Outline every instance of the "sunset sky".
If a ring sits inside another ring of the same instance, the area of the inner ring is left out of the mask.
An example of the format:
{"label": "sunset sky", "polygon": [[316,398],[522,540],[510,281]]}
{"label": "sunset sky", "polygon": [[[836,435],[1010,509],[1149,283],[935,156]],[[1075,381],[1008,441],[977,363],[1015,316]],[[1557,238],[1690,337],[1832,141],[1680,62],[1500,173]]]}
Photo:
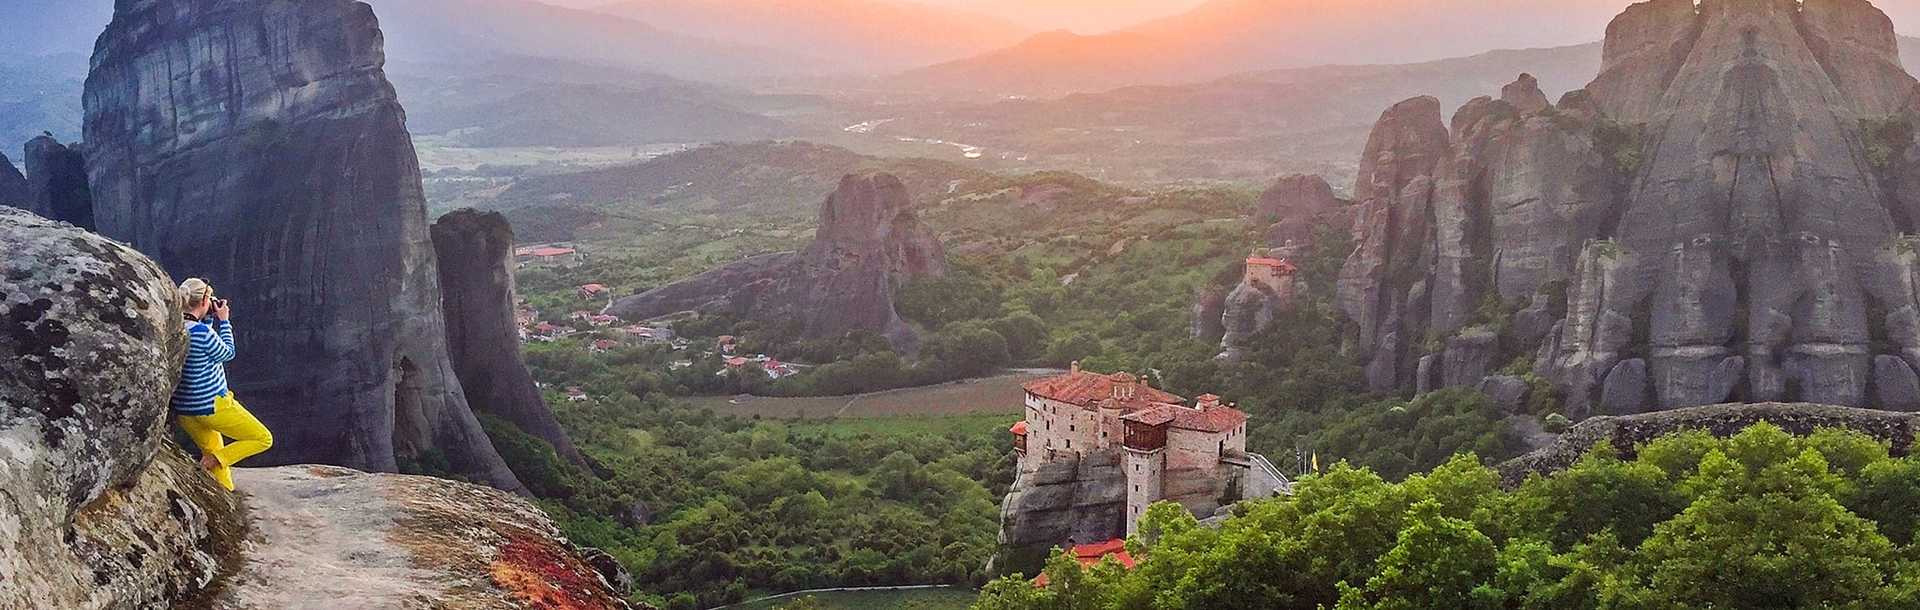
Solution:
{"label": "sunset sky", "polygon": [[[1133,25],[1150,19],[1181,13],[1208,0],[914,0],[920,3],[966,9],[999,17],[1036,30],[1069,29],[1082,33],[1097,33]],[[1920,0],[1879,0],[1874,3],[1894,19],[1897,29],[1907,35],[1920,35]],[[1576,8],[1602,6],[1618,11],[1635,0],[1527,0],[1542,3],[1564,3]],[[540,0],[546,3],[577,8],[593,8],[609,4],[612,0]],[[1343,0],[1265,0],[1276,3],[1334,3]],[[1461,0],[1422,0],[1444,5]],[[1586,41],[1568,40],[1569,44]],[[806,0],[785,0],[800,3]],[[1598,35],[1587,37],[1597,40]]]}
{"label": "sunset sky", "polygon": [[[1084,33],[1096,33],[1126,26],[1149,19],[1178,13],[1200,4],[1205,0],[919,0],[925,4],[966,9],[1003,18],[1036,30],[1070,29]],[[577,8],[593,8],[609,4],[613,0],[542,0],[546,3]]]}

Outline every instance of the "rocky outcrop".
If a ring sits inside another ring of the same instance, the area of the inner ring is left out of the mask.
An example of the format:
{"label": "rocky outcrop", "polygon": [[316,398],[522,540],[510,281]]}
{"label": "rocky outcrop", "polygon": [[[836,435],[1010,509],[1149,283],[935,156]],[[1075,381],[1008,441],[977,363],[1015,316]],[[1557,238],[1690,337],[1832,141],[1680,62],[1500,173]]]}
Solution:
{"label": "rocky outcrop", "polygon": [[219,571],[221,558],[237,548],[233,499],[166,438],[168,401],[186,346],[170,278],[149,260],[124,246],[18,210],[0,208],[0,243],[8,244],[8,255],[0,258],[0,576],[0,608],[146,608],[167,606],[209,586]]}
{"label": "rocky outcrop", "polygon": [[285,608],[625,608],[615,583],[632,580],[602,553],[573,547],[533,505],[500,491],[432,478],[362,473],[342,468],[309,466],[235,471],[242,494],[226,492],[171,440],[168,403],[186,348],[173,281],[153,261],[121,244],[17,210],[0,209],[0,240],[12,250],[0,260],[0,576],[0,608],[118,609],[175,607],[263,610]]}
{"label": "rocky outcrop", "polygon": [[1268,235],[1269,244],[1275,247],[1285,247],[1288,241],[1305,243],[1311,240],[1313,224],[1323,220],[1325,216],[1347,205],[1346,201],[1339,199],[1328,182],[1320,176],[1295,174],[1279,178],[1263,192],[1256,203],[1254,216],[1255,222],[1271,226]]}
{"label": "rocky outcrop", "polygon": [[31,189],[25,177],[21,172],[4,153],[0,153],[0,206],[5,206],[26,209],[31,201]]}
{"label": "rocky outcrop", "polygon": [[205,277],[234,304],[241,357],[228,367],[238,395],[276,434],[277,445],[254,460],[262,464],[329,463],[382,472],[443,459],[457,474],[506,489],[522,489],[478,426],[448,356],[435,259],[428,236],[419,168],[401,108],[383,71],[382,35],[371,7],[352,1],[143,0],[117,2],[114,19],[99,39],[85,90],[85,135],[98,230],[147,252],[178,277]]}
{"label": "rocky outcrop", "polygon": [[67,222],[88,230],[94,230],[92,202],[84,156],[76,146],[63,145],[49,136],[41,136],[28,142],[25,148],[25,162],[29,189],[28,210],[49,219]]}
{"label": "rocky outcrop", "polygon": [[599,552],[574,547],[564,539],[549,517],[525,501],[495,490],[428,477],[374,474],[323,465],[236,470],[236,484],[246,491],[249,524],[248,551],[236,560],[233,574],[200,606],[217,610],[295,608],[327,599],[326,607],[415,609],[448,608],[627,608],[613,582],[632,579],[617,563],[594,562]]}
{"label": "rocky outcrop", "polygon": [[1225,297],[1219,318],[1222,331],[1221,351],[1217,358],[1228,361],[1239,361],[1251,347],[1253,337],[1271,324],[1276,317],[1296,306],[1301,283],[1295,276],[1297,270],[1291,262],[1270,252],[1257,251],[1245,261],[1241,281]]}
{"label": "rocky outcrop", "polygon": [[1002,502],[1001,546],[1020,556],[1022,550],[1043,552],[1064,542],[1083,543],[1101,542],[1125,535],[1127,486],[1118,451],[1097,451],[1050,461],[1029,473],[1020,473]]}
{"label": "rocky outcrop", "polygon": [[[1236,284],[1213,286],[1201,290],[1196,301],[1193,333],[1196,338],[1220,338],[1220,360],[1236,361],[1244,357],[1252,337],[1265,328],[1280,314],[1296,306],[1306,286],[1294,277],[1295,263],[1313,254],[1317,230],[1345,230],[1352,227],[1355,209],[1348,201],[1338,198],[1324,177],[1309,175],[1289,175],[1276,180],[1259,198],[1254,215],[1256,226],[1264,227],[1267,248],[1255,252],[1240,269],[1241,280]],[[1285,263],[1284,272],[1275,263]]]}
{"label": "rocky outcrop", "polygon": [[1507,330],[1493,363],[1528,360],[1564,394],[1570,414],[1631,413],[1722,402],[1795,400],[1851,406],[1905,393],[1906,373],[1920,366],[1920,304],[1915,297],[1920,268],[1907,240],[1920,208],[1920,165],[1910,130],[1915,80],[1901,70],[1891,23],[1865,0],[1654,0],[1629,7],[1609,29],[1603,70],[1590,86],[1544,108],[1533,79],[1523,76],[1495,98],[1474,99],[1456,114],[1445,137],[1437,136],[1438,108],[1425,98],[1390,109],[1376,129],[1355,193],[1363,210],[1359,248],[1342,271],[1341,306],[1353,321],[1374,390],[1413,388],[1415,363],[1466,329],[1485,322]]}
{"label": "rocky outcrop", "polygon": [[914,216],[904,185],[896,177],[882,173],[847,175],[823,204],[815,240],[804,251],[759,256],[722,267],[687,280],[617,300],[608,312],[629,319],[647,319],[683,312],[719,314],[798,325],[799,336],[810,338],[836,337],[859,329],[887,335],[897,349],[910,350],[915,344],[914,334],[894,309],[893,296],[896,285],[907,278],[943,276],[946,271],[945,253],[934,233]]}
{"label": "rocky outcrop", "polygon": [[1597,444],[1608,443],[1623,459],[1633,459],[1641,445],[1671,433],[1688,430],[1703,430],[1717,437],[1730,437],[1759,422],[1768,422],[1794,435],[1807,435],[1823,428],[1841,429],[1864,434],[1889,445],[1895,457],[1911,453],[1916,433],[1920,431],[1920,415],[1807,403],[1758,403],[1754,404],[1723,404],[1620,417],[1606,416],[1593,417],[1575,426],[1549,446],[1501,464],[1498,468],[1506,485],[1514,487],[1533,474],[1546,475],[1569,468]]}
{"label": "rocky outcrop", "polygon": [[441,216],[430,229],[436,254],[449,351],[457,377],[475,411],[496,415],[526,432],[549,442],[562,458],[585,466],[585,461],[543,399],[520,354],[516,320],[513,254],[514,232],[505,217],[498,213],[462,209]]}

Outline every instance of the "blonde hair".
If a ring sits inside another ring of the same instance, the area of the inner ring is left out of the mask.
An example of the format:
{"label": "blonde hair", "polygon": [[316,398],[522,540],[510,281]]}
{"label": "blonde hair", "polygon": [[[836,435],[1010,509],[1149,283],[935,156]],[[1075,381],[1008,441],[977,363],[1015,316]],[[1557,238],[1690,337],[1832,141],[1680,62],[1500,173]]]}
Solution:
{"label": "blonde hair", "polygon": [[198,278],[189,278],[180,284],[178,291],[178,296],[182,307],[186,309],[193,309],[209,301],[213,296],[213,289],[205,280]]}

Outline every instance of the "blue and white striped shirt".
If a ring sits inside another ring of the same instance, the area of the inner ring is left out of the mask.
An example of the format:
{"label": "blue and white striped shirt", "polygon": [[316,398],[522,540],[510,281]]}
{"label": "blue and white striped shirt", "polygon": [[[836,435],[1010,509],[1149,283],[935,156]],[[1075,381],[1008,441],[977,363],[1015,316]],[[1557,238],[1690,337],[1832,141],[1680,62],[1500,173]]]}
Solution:
{"label": "blue and white striped shirt", "polygon": [[172,410],[178,415],[201,416],[214,414],[215,398],[228,392],[223,364],[235,358],[234,341],[230,323],[215,319],[207,321],[192,321],[187,328],[189,341],[188,350],[180,381],[173,392],[171,402]]}

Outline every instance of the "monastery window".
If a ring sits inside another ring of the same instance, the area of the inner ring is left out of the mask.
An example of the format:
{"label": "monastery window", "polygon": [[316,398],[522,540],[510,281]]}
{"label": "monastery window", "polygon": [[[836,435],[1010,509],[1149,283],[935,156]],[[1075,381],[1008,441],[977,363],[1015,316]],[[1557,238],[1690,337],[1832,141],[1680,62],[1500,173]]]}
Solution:
{"label": "monastery window", "polygon": [[1072,449],[1072,440],[1070,439],[1066,439],[1065,441],[1065,445],[1066,449]]}
{"label": "monastery window", "polygon": [[1139,492],[1141,487],[1137,484],[1133,486],[1135,492]]}
{"label": "monastery window", "polygon": [[1069,431],[1072,432],[1077,431],[1077,427],[1074,425],[1070,423],[1069,427]]}

